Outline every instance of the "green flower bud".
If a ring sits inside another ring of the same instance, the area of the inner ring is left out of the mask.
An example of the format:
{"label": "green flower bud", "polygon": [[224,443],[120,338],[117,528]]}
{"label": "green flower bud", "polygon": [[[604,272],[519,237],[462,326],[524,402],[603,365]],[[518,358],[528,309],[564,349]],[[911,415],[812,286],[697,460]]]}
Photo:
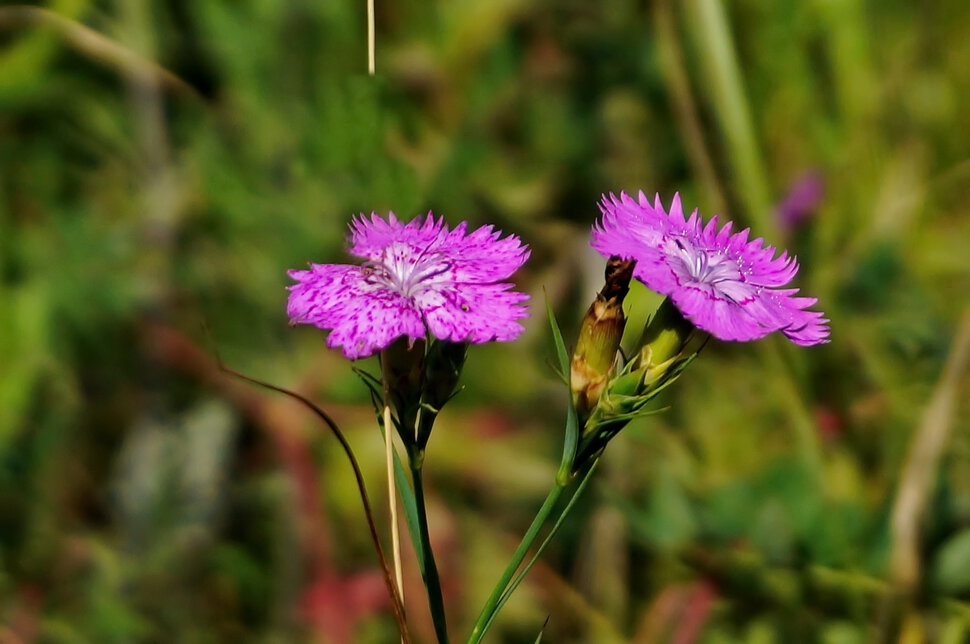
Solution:
{"label": "green flower bud", "polygon": [[684,317],[670,299],[666,298],[644,328],[640,341],[640,347],[637,357],[637,371],[642,374],[641,390],[650,390],[667,376],[672,365],[683,355],[694,334],[707,336]]}
{"label": "green flower bud", "polygon": [[586,462],[600,453],[612,437],[634,418],[654,413],[645,407],[662,389],[673,382],[693,359],[708,336],[685,319],[669,299],[665,299],[645,328],[641,337],[639,350],[605,386],[597,403],[585,423],[574,467],[575,472]]}
{"label": "green flower bud", "polygon": [[424,381],[426,344],[424,340],[412,341],[405,337],[397,339],[381,352],[381,368],[396,415],[399,433],[405,445],[415,442],[415,436],[405,430],[409,427],[413,432],[424,386]]}
{"label": "green flower bud", "polygon": [[440,410],[459,391],[459,379],[465,361],[468,344],[437,340],[431,343],[425,358],[425,382],[421,410],[417,422],[417,445],[422,449],[426,446],[435,419]]}
{"label": "green flower bud", "polygon": [[395,412],[399,435],[408,448],[417,447],[419,451],[424,449],[430,436],[434,421],[441,409],[457,392],[460,374],[463,367],[468,345],[439,340],[410,342],[405,338],[399,338],[381,353],[381,365]]}
{"label": "green flower bud", "polygon": [[626,322],[622,307],[623,301],[629,290],[629,284],[635,262],[621,259],[615,255],[608,260],[605,275],[605,285],[588,309],[582,322],[577,343],[571,362],[570,381],[573,403],[581,420],[585,419],[596,405],[612,372]]}

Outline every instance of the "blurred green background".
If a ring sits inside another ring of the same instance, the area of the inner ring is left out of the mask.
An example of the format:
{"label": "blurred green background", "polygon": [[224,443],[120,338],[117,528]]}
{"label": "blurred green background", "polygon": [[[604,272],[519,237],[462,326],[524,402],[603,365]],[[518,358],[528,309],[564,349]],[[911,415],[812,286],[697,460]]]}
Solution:
{"label": "blurred green background", "polygon": [[[380,440],[364,387],[317,329],[287,325],[285,269],[342,260],[346,223],[355,212],[441,213],[452,222],[492,223],[523,238],[534,254],[516,279],[533,297],[533,314],[522,340],[471,349],[462,393],[441,417],[428,454],[431,521],[453,634],[460,642],[552,479],[560,448],[565,396],[555,377],[543,303],[548,298],[569,334],[598,287],[604,262],[585,246],[601,192],[644,189],[732,219],[800,257],[799,284],[832,320],[832,344],[801,350],[776,337],[754,344],[713,343],[662,401],[669,411],[631,425],[610,445],[592,491],[497,622],[491,642],[532,642],[548,614],[544,642],[964,642],[970,640],[970,384],[966,368],[970,328],[970,3],[844,0],[648,0],[462,0],[377,3],[377,76],[367,77],[365,3],[334,0],[55,0],[0,11],[0,642],[393,642],[395,630],[348,467],[331,436],[298,404],[219,375],[215,353],[236,369],[310,395],[338,418],[363,462],[376,506],[384,506]],[[433,639],[414,558],[407,558],[408,614],[418,642]],[[638,290],[631,317],[642,322],[658,298]]]}

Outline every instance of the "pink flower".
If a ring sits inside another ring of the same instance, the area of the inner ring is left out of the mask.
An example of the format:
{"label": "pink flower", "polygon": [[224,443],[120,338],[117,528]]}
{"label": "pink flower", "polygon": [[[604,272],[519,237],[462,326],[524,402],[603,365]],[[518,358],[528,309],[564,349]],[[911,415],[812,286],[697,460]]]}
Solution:
{"label": "pink flower", "polygon": [[606,257],[617,255],[637,262],[633,275],[651,289],[667,296],[692,324],[722,340],[745,341],[757,339],[778,330],[799,346],[828,342],[829,328],[822,313],[804,310],[816,303],[816,299],[796,296],[798,289],[785,288],[797,273],[798,263],[785,252],[775,258],[776,250],[759,238],[749,242],[747,229],[733,235],[730,221],[719,229],[716,216],[705,225],[696,209],[685,219],[678,193],[672,200],[669,214],[664,211],[658,194],[653,206],[641,191],[637,202],[627,194],[604,196],[600,206],[603,217],[593,228],[591,245]]}
{"label": "pink flower", "polygon": [[787,194],[778,206],[776,211],[778,222],[783,231],[791,231],[797,228],[810,219],[819,207],[825,195],[825,182],[823,174],[819,171],[815,170],[804,173],[792,184]]}
{"label": "pink flower", "polygon": [[510,290],[513,284],[503,282],[523,264],[530,253],[515,235],[501,238],[501,233],[486,225],[467,235],[464,221],[451,231],[441,218],[436,219],[432,213],[403,224],[391,212],[386,221],[376,214],[355,218],[351,226],[349,252],[365,260],[362,265],[310,264],[310,270],[291,270],[288,274],[298,282],[289,288],[288,314],[292,324],[305,323],[330,331],[327,346],[340,347],[349,359],[364,358],[384,349],[402,335],[414,340],[431,337],[452,342],[482,343],[494,340],[514,340],[524,329],[517,321],[528,314],[522,303],[529,296]]}

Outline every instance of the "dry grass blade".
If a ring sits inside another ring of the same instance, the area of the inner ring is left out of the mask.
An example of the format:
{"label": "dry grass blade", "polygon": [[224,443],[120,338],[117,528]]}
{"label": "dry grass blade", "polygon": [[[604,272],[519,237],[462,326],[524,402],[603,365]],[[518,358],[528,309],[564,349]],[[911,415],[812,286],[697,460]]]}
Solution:
{"label": "dry grass blade", "polygon": [[160,83],[177,93],[190,96],[197,99],[201,98],[197,90],[172,72],[98,32],[76,21],[44,8],[24,5],[17,5],[0,8],[0,30],[36,26],[51,29],[69,45],[86,56],[104,63],[124,73],[143,75],[157,79]]}
{"label": "dry grass blade", "polygon": [[954,344],[932,397],[923,414],[921,422],[912,440],[893,507],[891,523],[892,548],[890,557],[890,576],[897,586],[908,592],[915,588],[921,576],[919,553],[919,533],[923,515],[953,423],[953,415],[959,381],[966,369],[970,353],[970,309],[963,315]]}

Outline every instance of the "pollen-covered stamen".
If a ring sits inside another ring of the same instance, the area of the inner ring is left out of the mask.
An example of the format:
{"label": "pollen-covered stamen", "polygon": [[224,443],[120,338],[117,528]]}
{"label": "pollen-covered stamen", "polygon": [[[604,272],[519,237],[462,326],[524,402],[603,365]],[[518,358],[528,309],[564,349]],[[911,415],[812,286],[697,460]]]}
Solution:
{"label": "pollen-covered stamen", "polygon": [[441,277],[450,275],[452,268],[452,261],[442,253],[417,253],[409,245],[395,244],[385,250],[383,261],[370,261],[364,263],[364,277],[367,282],[385,287],[407,297],[412,297],[424,290],[436,286],[450,284],[452,280]]}

